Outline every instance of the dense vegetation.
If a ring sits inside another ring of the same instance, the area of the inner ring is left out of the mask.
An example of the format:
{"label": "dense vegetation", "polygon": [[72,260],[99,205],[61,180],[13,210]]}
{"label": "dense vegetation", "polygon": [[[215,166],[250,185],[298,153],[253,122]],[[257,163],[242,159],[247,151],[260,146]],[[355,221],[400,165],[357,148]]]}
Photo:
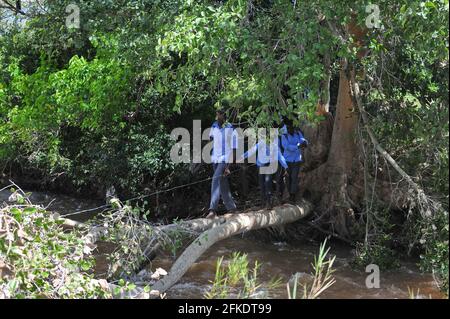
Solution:
{"label": "dense vegetation", "polygon": [[[113,184],[122,198],[142,194],[151,190],[162,189],[192,180],[188,166],[169,161],[170,133],[174,127],[191,127],[191,119],[201,119],[205,127],[211,123],[215,108],[227,101],[231,104],[231,121],[251,126],[279,124],[282,117],[291,118],[296,124],[318,127],[327,120],[327,110],[339,109],[339,84],[353,76],[359,84],[365,112],[354,104],[350,114],[367,114],[370,126],[378,141],[430,199],[440,205],[432,207],[423,201],[375,149],[359,116],[354,124],[352,139],[363,167],[359,176],[364,182],[358,194],[346,200],[356,215],[351,227],[336,228],[337,233],[358,243],[358,265],[373,262],[392,267],[398,251],[421,255],[423,271],[433,271],[444,289],[448,291],[448,210],[449,202],[448,131],[448,0],[416,1],[377,1],[380,12],[379,28],[367,27],[366,22],[371,12],[366,1],[340,1],[316,0],[307,2],[279,0],[192,0],[76,1],[80,14],[80,28],[66,27],[66,7],[73,1],[53,0],[39,3],[22,1],[22,8],[0,4],[0,164],[3,184],[11,178],[27,181],[37,180],[40,186],[75,193],[102,195]],[[399,190],[399,203],[392,205],[375,190],[383,182],[394,186],[383,193]],[[12,216],[39,214],[34,210],[10,210]],[[184,203],[172,194],[166,205]],[[326,212],[332,217],[342,213],[338,210]],[[190,197],[189,205],[201,195],[195,194]],[[49,224],[49,234],[56,229],[54,224]]]}
{"label": "dense vegetation", "polygon": [[20,193],[15,193],[16,199],[16,205],[2,207],[0,211],[0,299],[14,298],[103,298],[111,296],[107,286],[102,286],[100,282],[94,279],[93,271],[95,262],[90,249],[86,244],[80,232],[76,230],[66,233],[62,227],[63,221],[52,215],[41,207],[33,205]]}

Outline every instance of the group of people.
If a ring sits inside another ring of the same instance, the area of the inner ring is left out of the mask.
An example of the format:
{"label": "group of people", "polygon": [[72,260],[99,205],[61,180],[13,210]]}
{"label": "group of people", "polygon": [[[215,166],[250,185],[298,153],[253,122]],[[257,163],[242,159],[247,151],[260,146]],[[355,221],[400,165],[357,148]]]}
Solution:
{"label": "group of people", "polygon": [[[282,201],[284,192],[286,186],[289,193],[289,202],[295,202],[298,188],[298,180],[300,165],[303,160],[302,155],[302,149],[308,146],[308,142],[299,129],[295,129],[291,122],[282,125],[276,137],[269,136],[260,140],[239,158],[235,158],[238,145],[238,140],[235,134],[232,124],[226,122],[226,111],[222,109],[216,112],[216,120],[212,125],[209,139],[221,142],[218,147],[213,146],[211,156],[214,171],[211,186],[211,197],[208,218],[215,217],[221,198],[227,211],[231,213],[238,211],[230,190],[228,179],[230,172],[229,165],[234,162],[240,163],[256,153],[256,165],[258,169],[258,178],[261,195],[262,206],[269,209],[274,205],[272,188],[274,174],[277,181],[277,194],[280,202]],[[276,172],[270,171],[269,166],[273,166],[277,167]],[[286,177],[287,185],[283,182]]]}

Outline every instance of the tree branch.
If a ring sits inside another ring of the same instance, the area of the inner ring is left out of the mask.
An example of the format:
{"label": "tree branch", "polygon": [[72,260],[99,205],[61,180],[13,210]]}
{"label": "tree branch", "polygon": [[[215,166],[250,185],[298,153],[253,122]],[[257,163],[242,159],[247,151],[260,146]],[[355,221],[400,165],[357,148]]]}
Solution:
{"label": "tree branch", "polygon": [[21,14],[25,16],[30,16],[22,10],[21,5],[21,1],[16,1],[16,5],[11,4],[9,1],[5,0],[0,0],[6,5],[0,5],[0,8],[7,9],[13,11],[13,12]]}
{"label": "tree branch", "polygon": [[407,182],[412,189],[416,192],[417,196],[418,204],[421,209],[421,213],[423,217],[428,218],[432,216],[432,213],[442,208],[441,204],[433,200],[427,196],[425,192],[400,166],[384,148],[380,144],[376,138],[373,132],[369,126],[367,116],[361,101],[359,85],[356,81],[355,78],[354,72],[350,72],[351,92],[357,106],[360,111],[363,122],[364,125],[373,145],[374,145],[376,149],[386,160]]}

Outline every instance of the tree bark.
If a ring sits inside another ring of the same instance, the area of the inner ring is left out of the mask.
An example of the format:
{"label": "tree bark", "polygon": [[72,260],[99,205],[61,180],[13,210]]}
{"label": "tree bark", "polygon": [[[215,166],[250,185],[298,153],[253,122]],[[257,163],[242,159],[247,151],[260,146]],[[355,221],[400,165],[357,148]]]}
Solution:
{"label": "tree bark", "polygon": [[[332,128],[332,132],[324,130],[325,125],[319,125],[318,129],[329,136],[330,141],[328,150],[320,152],[327,155],[326,160],[321,159],[315,163],[308,163],[309,157],[305,156],[307,166],[314,166],[302,171],[302,192],[310,194],[312,202],[319,202],[318,211],[328,215],[327,222],[331,225],[332,231],[345,238],[351,238],[353,233],[352,228],[356,221],[354,209],[359,208],[359,204],[364,193],[362,167],[359,158],[359,144],[358,135],[359,113],[352,97],[350,80],[355,71],[355,66],[342,58],[339,76],[339,84],[336,111]],[[357,58],[361,59],[365,54],[364,43],[365,30],[356,24],[356,19],[354,16],[347,27],[347,31],[355,41],[354,45],[358,50]],[[348,42],[334,25],[328,21],[329,26],[333,33],[340,38],[345,46]],[[307,139],[309,134],[305,134]]]}
{"label": "tree bark", "polygon": [[158,251],[162,248],[162,243],[157,239],[158,235],[164,232],[176,231],[180,231],[191,235],[194,234],[198,234],[207,230],[211,228],[219,226],[221,224],[225,223],[228,217],[219,217],[221,218],[211,219],[201,218],[190,220],[184,221],[178,224],[172,224],[161,226],[155,227],[153,231],[154,231],[155,235],[157,236],[148,242],[143,250],[143,261],[136,267],[135,272],[138,272],[147,266],[151,260],[153,260],[157,255]]}
{"label": "tree bark", "polygon": [[335,120],[333,130],[330,149],[327,161],[327,166],[325,170],[327,178],[327,192],[322,200],[322,207],[329,207],[330,216],[335,229],[339,234],[345,237],[349,236],[351,232],[349,228],[354,221],[354,214],[347,188],[355,170],[355,160],[358,154],[357,141],[357,131],[359,115],[356,111],[351,95],[350,88],[350,83],[347,71],[348,66],[343,61],[340,73],[340,78]]}
{"label": "tree bark", "polygon": [[155,283],[151,288],[163,294],[171,287],[182,277],[196,260],[213,245],[219,241],[237,234],[243,233],[247,231],[291,223],[307,216],[312,211],[312,206],[309,202],[303,201],[297,205],[286,205],[277,207],[271,210],[264,210],[233,215],[229,216],[227,221],[202,233],[190,246],[188,246],[172,266],[167,276]]}
{"label": "tree bark", "polygon": [[317,105],[316,114],[324,116],[329,113],[330,94],[331,72],[331,60],[330,55],[328,52],[324,54],[323,62],[324,66],[324,77],[320,84],[320,97],[319,101]]}

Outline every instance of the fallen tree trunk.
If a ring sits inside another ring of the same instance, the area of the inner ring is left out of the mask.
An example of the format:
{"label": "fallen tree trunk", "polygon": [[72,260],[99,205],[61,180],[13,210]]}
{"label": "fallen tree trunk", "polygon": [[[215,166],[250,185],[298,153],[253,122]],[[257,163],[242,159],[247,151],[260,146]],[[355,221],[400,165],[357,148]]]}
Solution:
{"label": "fallen tree trunk", "polygon": [[[101,281],[101,285],[105,288],[110,290],[114,298],[157,298],[162,295],[178,281],[188,270],[193,263],[210,247],[219,241],[225,239],[234,235],[243,233],[247,231],[259,229],[291,223],[303,218],[309,214],[312,210],[312,204],[306,201],[303,201],[296,205],[285,205],[276,207],[271,210],[250,211],[237,214],[231,214],[213,219],[200,218],[173,224],[154,227],[155,235],[172,231],[177,231],[181,230],[193,234],[200,233],[197,239],[189,246],[184,251],[176,261],[167,275],[152,285],[152,291],[145,293],[143,287],[138,286],[131,290],[127,290],[104,280]],[[87,244],[94,244],[106,229],[103,227],[95,227],[89,231],[84,238]],[[144,251],[144,255],[149,255],[155,252],[155,247],[159,247],[149,243]],[[87,226],[81,223],[73,223],[67,221],[65,225],[79,228]]]}
{"label": "fallen tree trunk", "polygon": [[[153,227],[151,236],[144,243],[141,247],[141,262],[137,262],[132,271],[136,273],[145,268],[157,255],[159,251],[164,249],[164,246],[169,245],[170,247],[170,241],[172,237],[177,237],[178,235],[173,234],[182,234],[183,237],[190,238],[197,236],[201,233],[226,221],[226,217],[221,217],[216,219],[211,219],[201,218],[183,221],[182,222],[158,226]],[[113,263],[110,268],[111,272],[109,279],[116,279],[122,277],[121,272],[121,262],[120,260]]]}
{"label": "fallen tree trunk", "polygon": [[220,224],[205,231],[189,246],[185,250],[175,262],[167,275],[152,286],[152,289],[160,294],[164,293],[176,283],[188,270],[193,263],[210,247],[219,241],[247,231],[280,225],[294,222],[308,215],[312,210],[312,206],[309,202],[303,201],[297,205],[285,205],[276,207],[271,210],[263,210],[232,215],[227,218],[226,222]]}
{"label": "fallen tree trunk", "polygon": [[[106,228],[102,226],[98,226],[90,228],[89,232],[83,237],[84,242],[89,245],[94,245],[97,241],[100,238],[107,233],[107,228]],[[83,229],[87,229],[89,226],[81,222],[76,221],[69,219],[61,217],[57,218],[63,222],[62,226],[64,227],[71,228]]]}
{"label": "fallen tree trunk", "polygon": [[154,228],[154,232],[156,236],[154,240],[149,241],[143,251],[143,262],[137,267],[135,271],[137,272],[141,270],[147,266],[149,262],[155,258],[158,252],[163,246],[159,240],[155,245],[155,240],[158,240],[157,236],[163,233],[168,233],[172,231],[181,231],[189,235],[197,235],[207,230],[220,225],[228,221],[234,215],[228,215],[226,216],[222,216],[214,219],[200,218],[184,221],[180,223],[160,226]]}

